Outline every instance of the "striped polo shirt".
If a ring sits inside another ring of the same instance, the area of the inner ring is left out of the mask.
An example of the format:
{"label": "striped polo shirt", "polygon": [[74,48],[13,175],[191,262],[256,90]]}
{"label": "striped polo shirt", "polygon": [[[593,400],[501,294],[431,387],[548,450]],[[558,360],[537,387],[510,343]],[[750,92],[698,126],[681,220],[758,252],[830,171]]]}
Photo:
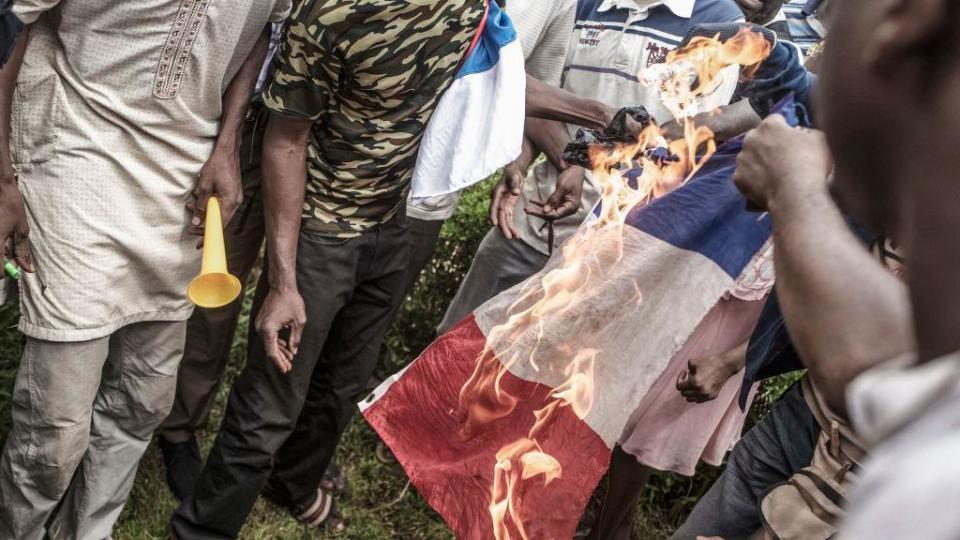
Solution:
{"label": "striped polo shirt", "polygon": [[[576,21],[567,55],[562,88],[575,94],[597,100],[615,108],[643,105],[660,124],[673,120],[673,115],[661,103],[657,90],[640,84],[639,75],[643,69],[666,60],[667,54],[679,44],[690,30],[698,24],[743,21],[743,14],[733,0],[663,0],[651,2],[643,0],[579,0]],[[543,161],[531,170],[524,185],[524,191],[514,214],[514,225],[524,243],[544,253],[549,253],[549,234],[543,220],[526,214],[523,210],[533,200],[544,200],[554,191],[558,172],[549,161]],[[554,223],[555,244],[559,245],[573,234],[598,200],[601,188],[588,171],[583,189],[581,207],[577,213]],[[567,125],[572,138],[578,126]]]}
{"label": "striped polo shirt", "polygon": [[811,47],[819,43],[826,37],[827,31],[819,16],[823,6],[822,2],[816,6],[808,0],[792,0],[784,4],[778,20],[785,20],[791,42],[798,46],[805,56]]}
{"label": "striped polo shirt", "polygon": [[616,107],[643,105],[660,122],[670,121],[673,117],[660,101],[655,90],[641,85],[638,76],[642,70],[652,65],[664,62],[668,53],[677,46],[694,26],[705,23],[721,23],[743,20],[743,14],[733,0],[663,0],[651,3],[640,0],[579,0],[576,27],[568,53],[564,84],[564,88],[576,94],[592,98]]}

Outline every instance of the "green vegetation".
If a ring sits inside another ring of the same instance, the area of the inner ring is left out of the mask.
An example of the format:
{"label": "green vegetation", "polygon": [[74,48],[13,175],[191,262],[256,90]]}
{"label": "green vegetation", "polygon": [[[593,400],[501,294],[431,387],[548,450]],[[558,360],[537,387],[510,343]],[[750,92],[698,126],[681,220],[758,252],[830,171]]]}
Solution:
{"label": "green vegetation", "polygon": [[[374,458],[377,437],[359,416],[347,431],[337,459],[348,475],[351,490],[339,503],[350,527],[343,538],[362,540],[435,540],[453,538],[444,523],[407,484],[405,475],[398,465],[383,465]],[[431,341],[433,332],[489,225],[486,216],[489,182],[466,193],[455,217],[445,225],[435,259],[408,300],[387,341],[395,355],[380,371],[390,374],[409,361]],[[719,473],[715,468],[702,467],[694,479],[664,473],[655,475],[643,498],[634,527],[634,537],[638,539],[664,539],[681,521]],[[152,444],[142,463],[133,493],[114,534],[116,540],[168,538],[168,520],[176,504],[166,488],[159,450]],[[0,440],[5,439],[9,426],[10,398],[23,338],[15,331],[16,310],[9,305],[0,310]],[[281,510],[261,500],[257,505],[241,537],[249,540],[324,538],[322,534],[308,531],[298,525]],[[243,364],[246,345],[247,311],[240,322],[226,384],[220,390],[209,430],[200,435],[207,450],[213,440],[223,409],[229,385]],[[763,389],[754,410],[764,410],[790,381],[786,379]],[[245,300],[249,310],[250,294]]]}

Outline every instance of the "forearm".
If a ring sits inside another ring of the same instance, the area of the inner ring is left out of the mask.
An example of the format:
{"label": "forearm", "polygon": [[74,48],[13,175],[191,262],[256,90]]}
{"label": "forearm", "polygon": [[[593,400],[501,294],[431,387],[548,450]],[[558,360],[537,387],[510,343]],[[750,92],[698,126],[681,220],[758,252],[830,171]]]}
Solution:
{"label": "forearm", "polygon": [[[712,131],[715,139],[719,142],[726,141],[743,134],[758,126],[763,121],[746,99],[739,102],[721,107],[712,111],[701,113],[692,118],[693,124],[698,127],[706,127]],[[664,136],[669,140],[675,140],[683,138],[685,134],[685,121],[673,120],[661,126]]]}
{"label": "forearm", "polygon": [[30,31],[30,26],[26,26],[21,32],[14,49],[7,63],[0,71],[0,182],[11,182],[13,178],[9,178],[2,172],[12,170],[12,162],[10,154],[10,138],[12,103],[12,98],[14,94]]}
{"label": "forearm", "polygon": [[527,75],[526,102],[526,115],[530,117],[551,120],[600,129],[608,125],[616,111],[602,103],[598,101],[576,95],[562,89],[544,83]]}
{"label": "forearm", "polygon": [[746,352],[748,345],[748,340],[744,341],[744,342],[723,354],[723,358],[724,364],[728,372],[732,375],[737,373],[744,369],[746,360]]}
{"label": "forearm", "polygon": [[283,127],[290,120],[273,114],[264,135],[262,161],[267,253],[269,264],[269,284],[272,289],[296,289],[296,261],[302,208],[304,203],[306,175],[306,137],[296,133],[292,134]]}
{"label": "forearm", "polygon": [[700,114],[695,119],[695,124],[699,126],[703,125],[712,130],[717,141],[726,141],[743,134],[758,126],[762,119],[751,106],[748,100],[742,100],[735,103],[721,107],[715,111]]}
{"label": "forearm", "polygon": [[845,388],[856,376],[879,363],[915,349],[906,287],[874,259],[850,230],[825,189],[812,193],[786,194],[770,201],[770,214],[774,223],[775,259],[779,300],[789,333],[798,352],[814,381],[824,393],[830,405],[843,414],[845,410]]}
{"label": "forearm", "polygon": [[527,117],[525,127],[525,135],[537,150],[544,153],[547,158],[557,169],[562,170],[566,168],[562,155],[565,148],[571,141],[567,128],[564,124],[554,121]]}
{"label": "forearm", "polygon": [[538,153],[531,140],[524,134],[522,145],[521,152],[513,162],[513,165],[517,167],[525,174],[536,158]]}
{"label": "forearm", "polygon": [[235,152],[239,152],[241,128],[248,110],[258,77],[269,47],[270,31],[270,25],[267,25],[229,85],[223,97],[223,110],[221,118],[220,132],[218,136],[216,146],[217,150]]}

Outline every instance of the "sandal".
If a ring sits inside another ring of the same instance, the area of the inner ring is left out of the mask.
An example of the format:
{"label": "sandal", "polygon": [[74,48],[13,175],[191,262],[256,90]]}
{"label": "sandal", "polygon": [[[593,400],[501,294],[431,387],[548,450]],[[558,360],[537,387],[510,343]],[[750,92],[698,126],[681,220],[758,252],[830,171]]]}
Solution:
{"label": "sandal", "polygon": [[333,495],[320,488],[317,491],[317,497],[313,504],[303,512],[295,516],[298,521],[304,526],[316,529],[323,528],[328,533],[334,536],[338,536],[346,531],[346,524],[336,507],[333,499]]}
{"label": "sandal", "polygon": [[397,463],[397,460],[395,456],[388,446],[382,441],[378,441],[375,450],[375,456],[380,463],[387,465]]}

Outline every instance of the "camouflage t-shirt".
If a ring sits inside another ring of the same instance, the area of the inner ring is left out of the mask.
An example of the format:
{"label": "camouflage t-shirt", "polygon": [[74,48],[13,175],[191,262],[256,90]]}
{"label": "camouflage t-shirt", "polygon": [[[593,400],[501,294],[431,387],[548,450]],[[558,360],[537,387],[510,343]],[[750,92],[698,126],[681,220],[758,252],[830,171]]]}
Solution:
{"label": "camouflage t-shirt", "polygon": [[292,14],[278,56],[276,73],[263,98],[267,107],[279,113],[316,121],[307,148],[307,185],[304,212],[304,226],[321,234],[343,238],[354,236],[393,217],[405,204],[422,134],[443,92],[452,84],[456,69],[477,32],[484,13],[484,0],[302,0]]}

